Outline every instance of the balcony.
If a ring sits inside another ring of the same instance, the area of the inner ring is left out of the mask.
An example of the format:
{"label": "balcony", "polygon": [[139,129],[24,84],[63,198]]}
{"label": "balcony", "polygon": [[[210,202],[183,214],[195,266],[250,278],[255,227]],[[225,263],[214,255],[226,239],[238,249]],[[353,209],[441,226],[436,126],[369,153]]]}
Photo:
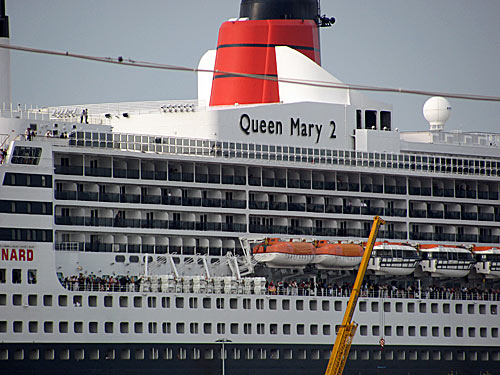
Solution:
{"label": "balcony", "polygon": [[288,203],[288,211],[296,211],[305,212],[305,204],[303,203]]}
{"label": "balcony", "polygon": [[195,225],[195,229],[199,231],[221,231],[221,227],[222,227],[221,223],[205,222],[196,222]]}
{"label": "balcony", "polygon": [[359,206],[347,205],[348,206],[343,206],[343,213],[346,214],[359,215],[361,211],[361,209]]}
{"label": "balcony", "polygon": [[323,190],[325,185],[323,181],[312,181],[312,188],[318,190]]}
{"label": "balcony", "polygon": [[281,188],[285,188],[286,186],[286,179],[284,178],[278,178],[274,180],[275,185],[273,186]]}
{"label": "balcony", "polygon": [[78,191],[77,194],[77,198],[78,200],[87,201],[98,201],[99,197],[98,193],[96,192],[88,192]]}
{"label": "balcony", "polygon": [[208,181],[208,175],[206,174],[195,174],[195,182],[200,183],[207,183]]}
{"label": "balcony", "polygon": [[202,199],[197,197],[183,197],[182,200],[182,205],[185,206],[201,206]]}
{"label": "balcony", "polygon": [[307,212],[311,212],[322,213],[324,212],[325,206],[322,204],[307,204]]}
{"label": "balcony", "polygon": [[410,210],[410,217],[419,218],[426,218],[427,213],[426,210],[420,209],[412,209],[414,210]]}
{"label": "balcony", "polygon": [[170,221],[169,224],[169,229],[184,230],[194,230],[195,228],[195,222],[185,221]]}
{"label": "balcony", "polygon": [[169,181],[181,181],[182,179],[182,174],[179,172],[170,170],[168,173],[168,177]]}
{"label": "balcony", "polygon": [[[379,236],[380,238],[389,239],[406,240],[407,238],[407,232],[401,231],[393,231],[381,230],[383,231],[379,231]],[[367,237],[369,236],[364,236]]]}
{"label": "balcony", "polygon": [[325,181],[324,185],[324,189],[327,190],[331,190],[331,191],[335,190],[335,182],[331,181]]}
{"label": "balcony", "polygon": [[461,214],[459,211],[445,211],[444,213],[444,217],[445,219],[460,220]]}
{"label": "balcony", "polygon": [[139,170],[131,169],[122,169],[114,168],[113,171],[113,177],[115,178],[119,178],[138,179],[139,177]]}
{"label": "balcony", "polygon": [[474,234],[456,234],[456,241],[461,242],[477,242],[478,238],[478,236]]}
{"label": "balcony", "polygon": [[55,173],[57,174],[70,175],[78,175],[82,176],[83,174],[83,166],[69,166],[55,165]]}
{"label": "balcony", "polygon": [[264,201],[250,201],[249,204],[249,208],[252,209],[268,209],[268,202]]}
{"label": "balcony", "polygon": [[296,189],[300,188],[300,180],[293,179],[289,179],[288,182],[288,188],[298,188]]}
{"label": "balcony", "polygon": [[182,198],[177,196],[164,196],[166,195],[162,196],[162,204],[167,205],[181,205],[182,203]]}
{"label": "balcony", "polygon": [[326,205],[325,208],[325,212],[328,213],[332,213],[341,214],[342,212],[342,206],[340,205]]}
{"label": "balcony", "polygon": [[167,220],[160,220],[156,219],[150,220],[146,219],[142,219],[141,222],[141,226],[142,228],[159,229],[168,229],[169,225]]}
{"label": "balcony", "polygon": [[267,226],[269,225],[250,224],[249,227],[249,232],[252,233],[276,234],[287,234],[287,226],[281,226],[275,225]]}
{"label": "balcony", "polygon": [[222,226],[222,231],[229,232],[246,232],[246,224],[232,223],[223,223]]}
{"label": "balcony", "polygon": [[77,192],[75,191],[57,191],[56,189],[55,194],[55,199],[64,200],[76,200],[77,198]]}
{"label": "balcony", "polygon": [[494,214],[492,213],[478,213],[478,220],[481,221],[494,221]]}
{"label": "balcony", "polygon": [[452,189],[446,189],[446,187],[443,191],[444,197],[454,197],[454,190]]}
{"label": "balcony", "polygon": [[85,174],[86,176],[103,177],[111,177],[111,168],[97,168],[85,167]]}
{"label": "balcony", "polygon": [[361,214],[364,215],[377,215],[382,216],[384,212],[384,209],[380,207],[361,207]]}
{"label": "balcony", "polygon": [[102,202],[119,202],[120,200],[120,194],[116,193],[99,193],[99,201]]}
{"label": "balcony", "polygon": [[302,180],[301,178],[300,183],[300,188],[303,189],[311,189],[311,180]]}
{"label": "balcony", "polygon": [[[397,193],[395,194],[405,195],[407,192],[406,186],[396,186],[395,192]],[[430,192],[429,190],[429,194],[430,196]]]}
{"label": "balcony", "polygon": [[234,176],[230,175],[222,175],[222,184],[234,184]]}
{"label": "balcony", "polygon": [[203,198],[202,201],[202,206],[205,207],[221,207],[221,199],[217,198]]}
{"label": "balcony", "polygon": [[249,185],[252,186],[261,186],[261,179],[258,177],[254,177],[250,176],[248,179]]}
{"label": "balcony", "polygon": [[234,184],[237,185],[245,185],[246,183],[246,177],[244,176],[234,176]]}
{"label": "balcony", "polygon": [[208,177],[208,183],[219,184],[220,182],[220,175],[216,174],[209,174]]}
{"label": "balcony", "polygon": [[288,234],[293,235],[312,235],[312,228],[310,227],[295,226],[293,227],[288,227]]}
{"label": "balcony", "polygon": [[500,236],[494,235],[479,235],[479,242],[482,243],[493,243],[497,244],[500,243]]}
{"label": "balcony", "polygon": [[142,196],[141,197],[141,203],[146,204],[161,204],[161,196],[149,195],[144,195]]}
{"label": "balcony", "polygon": [[318,236],[330,236],[332,237],[337,235],[337,230],[334,228],[315,228],[317,227],[313,228],[313,235]]}
{"label": "balcony", "polygon": [[433,233],[429,232],[410,232],[410,235],[409,233],[410,240],[422,240],[431,241],[433,237]]}
{"label": "balcony", "polygon": [[271,210],[275,210],[286,211],[287,209],[287,203],[285,202],[269,202],[269,209]]}
{"label": "balcony", "polygon": [[246,201],[244,200],[225,200],[224,198],[221,202],[221,206],[224,208],[230,208],[245,209],[246,207]]}
{"label": "balcony", "polygon": [[461,212],[462,220],[477,220],[477,213],[473,212]]}
{"label": "balcony", "polygon": [[262,185],[266,187],[274,187],[274,179],[272,178],[262,178]]}
{"label": "balcony", "polygon": [[447,241],[454,242],[456,238],[456,234],[452,233],[433,233],[433,237],[432,240],[435,241]]}
{"label": "balcony", "polygon": [[140,203],[141,197],[139,194],[120,194],[120,203]]}
{"label": "balcony", "polygon": [[184,182],[194,182],[194,175],[193,173],[183,172],[181,175],[181,180]]}
{"label": "balcony", "polygon": [[439,219],[443,219],[444,217],[444,212],[439,210],[428,210],[427,213],[427,218]]}

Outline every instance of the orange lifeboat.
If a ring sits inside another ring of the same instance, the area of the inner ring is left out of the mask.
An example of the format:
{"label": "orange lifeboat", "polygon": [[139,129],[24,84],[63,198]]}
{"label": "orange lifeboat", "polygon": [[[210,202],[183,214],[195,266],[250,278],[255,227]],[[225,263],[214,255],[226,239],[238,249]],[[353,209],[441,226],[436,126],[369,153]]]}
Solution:
{"label": "orange lifeboat", "polygon": [[360,264],[364,251],[362,246],[354,244],[334,243],[330,243],[324,240],[316,241],[316,255],[313,261],[318,269],[353,269]]}
{"label": "orange lifeboat", "polygon": [[277,268],[303,268],[312,262],[316,253],[316,249],[312,243],[301,241],[282,241],[277,238],[269,238],[263,243],[256,245],[253,249],[254,260],[263,263],[270,267]]}

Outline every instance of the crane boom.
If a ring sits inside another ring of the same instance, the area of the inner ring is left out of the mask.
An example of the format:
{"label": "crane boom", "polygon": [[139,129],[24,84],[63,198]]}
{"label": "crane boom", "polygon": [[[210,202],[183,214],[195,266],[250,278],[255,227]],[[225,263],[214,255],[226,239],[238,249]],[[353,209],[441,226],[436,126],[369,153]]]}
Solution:
{"label": "crane boom", "polygon": [[325,374],[326,375],[341,375],[345,366],[351,346],[358,324],[352,321],[352,319],[360,293],[361,288],[371,254],[373,249],[380,225],[385,224],[385,221],[378,216],[375,216],[369,237],[356,278],[344,316],[341,326],[339,328],[336,339]]}

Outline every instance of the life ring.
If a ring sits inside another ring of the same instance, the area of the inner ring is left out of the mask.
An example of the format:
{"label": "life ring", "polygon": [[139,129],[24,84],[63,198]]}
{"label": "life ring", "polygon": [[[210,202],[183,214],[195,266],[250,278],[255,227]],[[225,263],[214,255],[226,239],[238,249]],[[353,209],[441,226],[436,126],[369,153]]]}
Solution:
{"label": "life ring", "polygon": [[379,343],[382,350],[385,344],[385,342],[384,338],[381,338],[379,341]]}

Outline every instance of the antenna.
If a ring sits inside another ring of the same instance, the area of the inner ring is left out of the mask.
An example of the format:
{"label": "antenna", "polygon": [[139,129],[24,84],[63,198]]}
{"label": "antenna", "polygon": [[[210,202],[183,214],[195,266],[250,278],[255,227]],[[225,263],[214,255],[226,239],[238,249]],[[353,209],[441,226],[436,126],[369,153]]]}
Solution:
{"label": "antenna", "polygon": [[9,27],[8,16],[6,15],[6,11],[5,0],[0,0],[0,38],[9,38]]}

